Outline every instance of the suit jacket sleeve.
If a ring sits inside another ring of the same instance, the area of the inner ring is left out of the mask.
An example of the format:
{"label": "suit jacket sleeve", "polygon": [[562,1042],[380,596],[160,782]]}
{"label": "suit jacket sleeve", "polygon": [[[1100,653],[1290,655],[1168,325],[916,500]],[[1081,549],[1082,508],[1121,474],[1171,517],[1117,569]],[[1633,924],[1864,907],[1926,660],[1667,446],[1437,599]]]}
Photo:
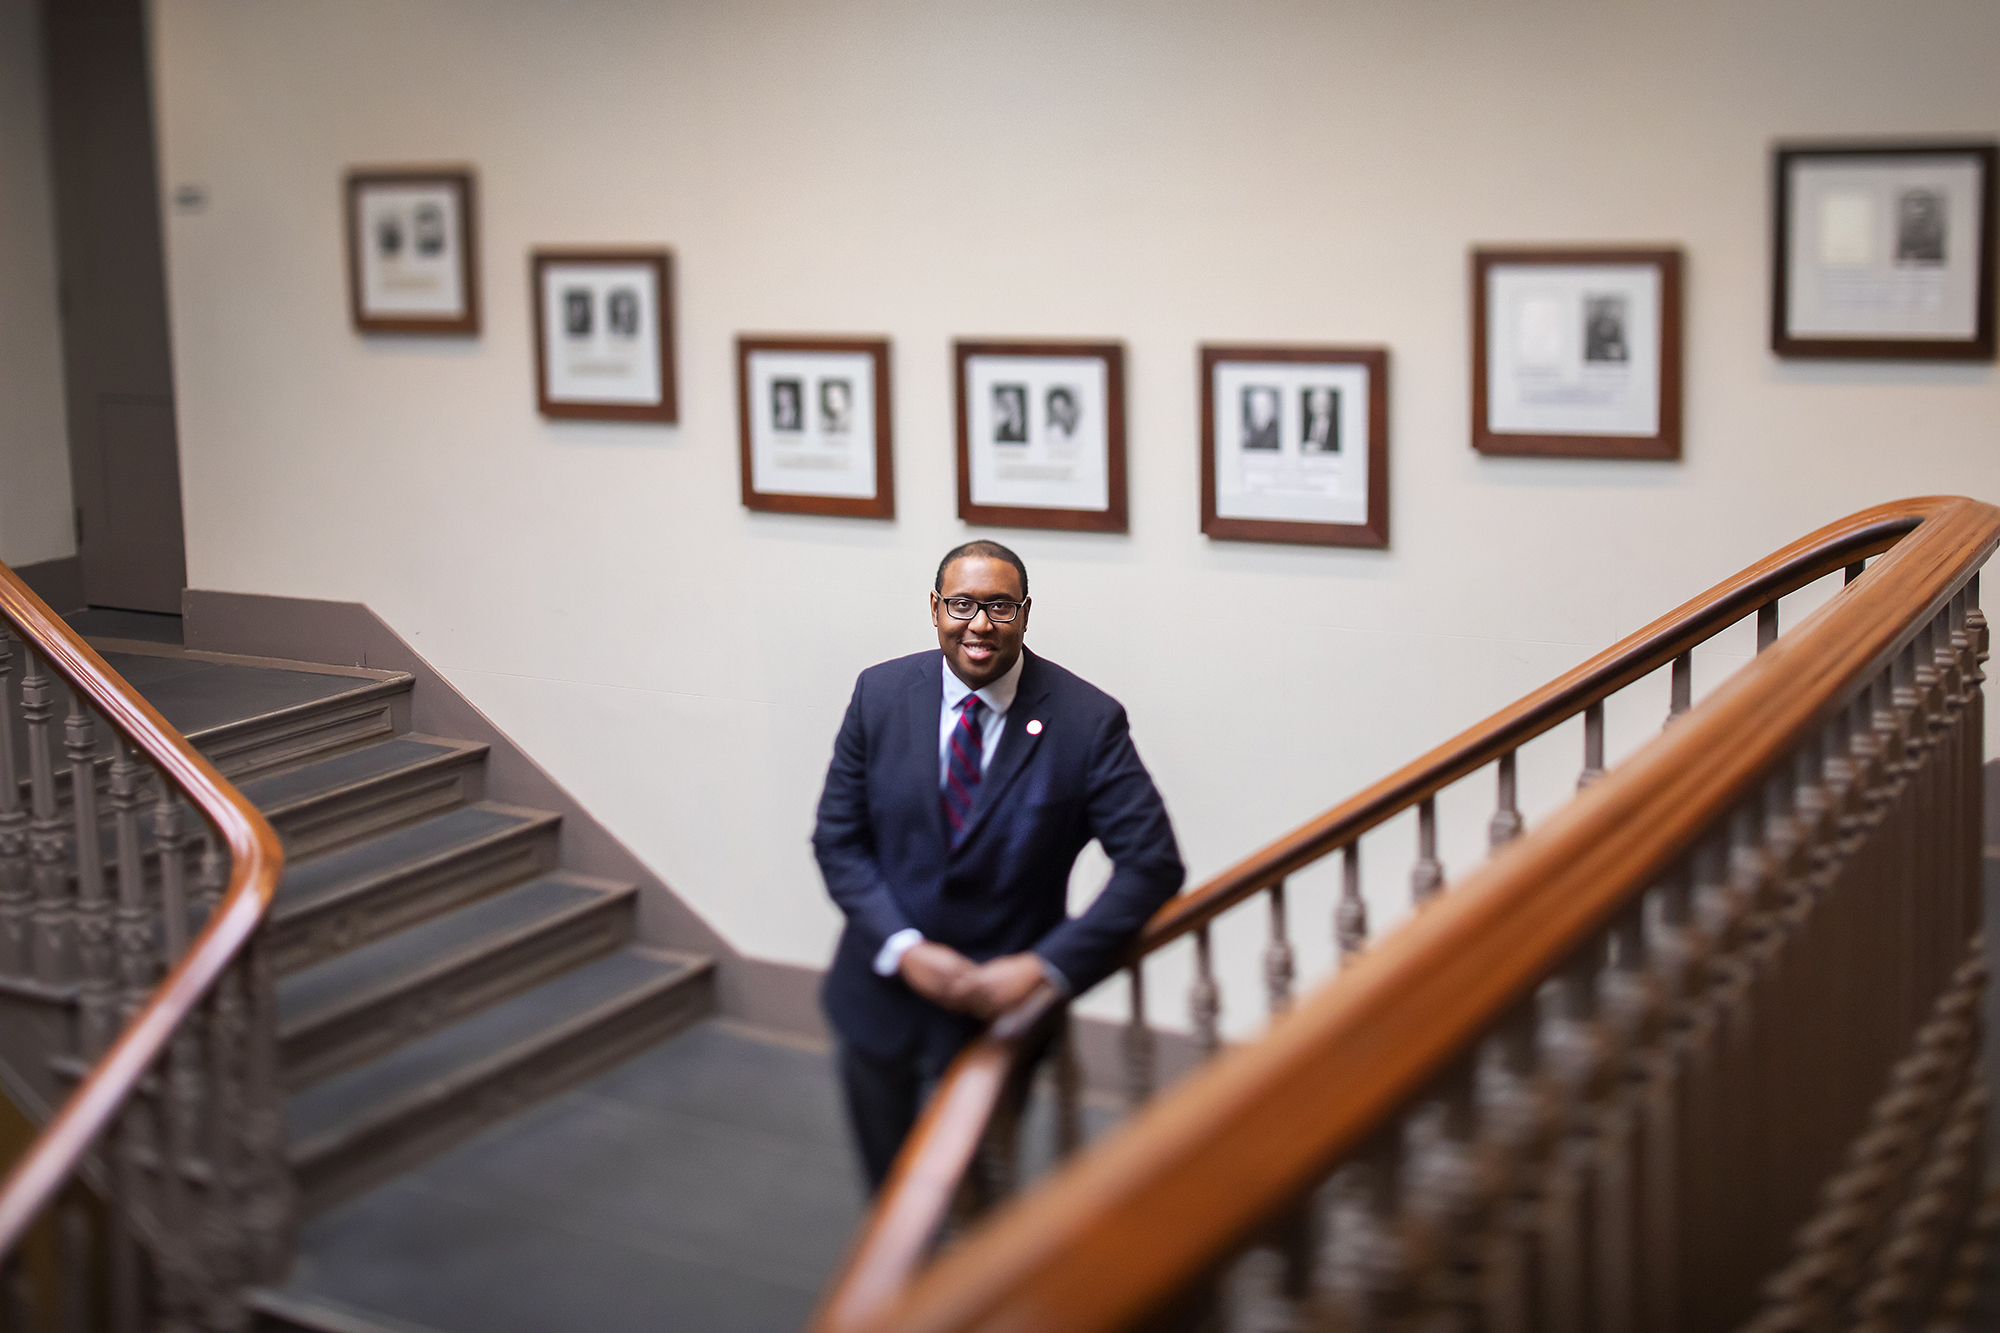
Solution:
{"label": "suit jacket sleeve", "polygon": [[1115,866],[1109,882],[1084,913],[1055,927],[1037,943],[1034,950],[1054,966],[1079,994],[1103,978],[1152,914],[1179,890],[1186,874],[1164,803],[1131,742],[1126,715],[1121,706],[1107,720],[1094,743],[1087,785],[1085,815],[1088,828]]}
{"label": "suit jacket sleeve", "polygon": [[818,811],[812,845],[830,895],[853,927],[861,932],[870,955],[893,933],[912,924],[891,892],[877,862],[867,791],[868,758],[864,677],[858,680],[836,740]]}

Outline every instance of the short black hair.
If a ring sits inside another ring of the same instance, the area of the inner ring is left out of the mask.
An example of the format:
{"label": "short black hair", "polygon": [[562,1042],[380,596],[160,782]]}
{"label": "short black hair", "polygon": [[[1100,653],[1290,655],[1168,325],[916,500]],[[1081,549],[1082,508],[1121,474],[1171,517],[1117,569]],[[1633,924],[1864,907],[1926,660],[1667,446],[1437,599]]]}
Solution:
{"label": "short black hair", "polygon": [[947,552],[939,564],[934,581],[934,591],[941,593],[943,573],[955,560],[970,556],[975,556],[1001,560],[1012,565],[1020,575],[1021,594],[1024,599],[1028,596],[1028,575],[1023,561],[1016,553],[1007,547],[991,540],[980,539],[965,543]]}

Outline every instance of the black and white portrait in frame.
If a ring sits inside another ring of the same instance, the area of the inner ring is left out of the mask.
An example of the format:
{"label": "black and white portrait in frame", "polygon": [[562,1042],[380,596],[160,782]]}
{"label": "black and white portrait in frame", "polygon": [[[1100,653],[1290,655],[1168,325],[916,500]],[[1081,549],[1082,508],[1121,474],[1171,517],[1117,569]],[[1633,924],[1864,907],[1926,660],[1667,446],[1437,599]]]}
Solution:
{"label": "black and white portrait in frame", "polygon": [[1011,383],[993,385],[992,390],[992,441],[1001,444],[1026,444],[1029,438],[1028,391],[1026,385]]}
{"label": "black and white portrait in frame", "polygon": [[1251,451],[1277,451],[1281,448],[1280,421],[1282,401],[1281,390],[1274,384],[1245,385],[1241,390],[1240,448]]}
{"label": "black and white portrait in frame", "polygon": [[1300,448],[1302,454],[1338,454],[1341,450],[1340,411],[1342,391],[1337,387],[1324,383],[1307,385],[1300,390],[1301,423]]}
{"label": "black and white portrait in frame", "polygon": [[[1227,345],[1202,348],[1203,386],[1204,532],[1266,540],[1331,540],[1358,537],[1352,544],[1370,544],[1353,534],[1329,534],[1313,525],[1349,529],[1371,524],[1371,395],[1376,389],[1371,351],[1298,346],[1234,347]],[[1257,536],[1281,530],[1287,536]]]}
{"label": "black and white portrait in frame", "polygon": [[1627,297],[1614,293],[1588,293],[1583,297],[1584,319],[1584,341],[1583,360],[1588,363],[1623,363],[1629,359],[1626,330]]}
{"label": "black and white portrait in frame", "polygon": [[538,250],[530,256],[537,315],[538,387],[544,415],[648,421],[672,421],[676,411],[671,391],[670,334],[664,322],[669,257],[664,252],[624,251],[611,252]]}
{"label": "black and white portrait in frame", "polygon": [[845,437],[851,433],[853,426],[853,385],[850,379],[830,376],[819,380],[818,397],[820,413],[820,429],[827,435]]}
{"label": "black and white portrait in frame", "polygon": [[384,168],[351,172],[347,181],[351,303],[355,322],[366,331],[477,332],[476,270],[470,250],[471,175],[464,171]]}
{"label": "black and white portrait in frame", "polygon": [[769,385],[771,429],[779,433],[793,434],[802,433],[805,427],[803,407],[803,385],[801,380],[795,378],[773,379]]}
{"label": "black and white portrait in frame", "polygon": [[961,427],[959,439],[961,468],[960,517],[969,522],[1021,522],[1028,526],[1072,526],[1085,529],[1123,530],[1123,511],[1113,506],[1112,435],[1123,413],[1114,414],[1108,397],[1114,373],[1122,375],[1122,352],[1113,344],[960,342],[955,346]]}
{"label": "black and white portrait in frame", "polygon": [[886,383],[887,341],[743,335],[737,345],[740,404],[745,413],[739,427],[745,503],[748,508],[883,517],[893,514],[893,498],[882,493],[877,469],[888,466],[887,424],[880,416],[889,406],[876,400],[879,385]]}

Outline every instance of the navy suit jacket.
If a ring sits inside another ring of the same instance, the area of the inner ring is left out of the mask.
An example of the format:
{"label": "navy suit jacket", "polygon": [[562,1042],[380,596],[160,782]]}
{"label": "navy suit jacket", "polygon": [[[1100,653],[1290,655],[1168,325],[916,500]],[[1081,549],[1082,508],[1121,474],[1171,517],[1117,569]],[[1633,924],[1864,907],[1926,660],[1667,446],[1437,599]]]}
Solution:
{"label": "navy suit jacket", "polygon": [[[877,976],[872,963],[888,936],[908,926],[979,961],[1033,949],[1082,992],[1106,974],[1148,918],[1180,889],[1185,873],[1164,804],[1132,744],[1123,706],[1072,673],[1025,650],[1017,692],[958,846],[949,845],[939,794],[943,655],[935,649],[880,664],[861,673],[840,730],[818,810],[814,847],[828,891],[848,919],[821,993],[825,1012],[843,1040],[879,1060],[910,1056],[943,1010],[920,997],[898,976]],[[1077,854],[1095,837],[1116,867],[1108,884],[1081,917],[1066,917],[1067,882]]]}

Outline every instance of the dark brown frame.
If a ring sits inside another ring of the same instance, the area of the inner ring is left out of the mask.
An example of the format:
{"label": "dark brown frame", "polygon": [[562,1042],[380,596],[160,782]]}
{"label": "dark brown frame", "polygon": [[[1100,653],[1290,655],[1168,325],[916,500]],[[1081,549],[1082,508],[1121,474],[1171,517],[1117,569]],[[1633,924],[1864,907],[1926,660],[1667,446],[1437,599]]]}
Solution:
{"label": "dark brown frame", "polygon": [[[1471,254],[1472,448],[1487,455],[1672,460],[1681,458],[1683,426],[1682,325],[1682,251],[1671,247],[1492,247],[1475,249]],[[1659,429],[1651,436],[1495,433],[1488,428],[1489,349],[1487,339],[1487,276],[1494,266],[1654,266],[1661,272],[1658,341],[1660,352]]]}
{"label": "dark brown frame", "polygon": [[[479,282],[477,199],[474,173],[470,167],[458,166],[363,167],[348,171],[343,185],[349,301],[352,323],[357,331],[374,333],[477,336],[481,331],[481,304]],[[443,185],[459,192],[461,284],[466,297],[465,314],[454,319],[423,316],[367,315],[363,307],[360,211],[362,190],[375,186]]]}
{"label": "dark brown frame", "polygon": [[[1892,144],[1857,142],[1778,145],[1773,154],[1771,349],[1781,357],[1824,359],[1906,360],[1994,360],[1996,351],[1995,320],[1996,212],[2000,212],[2000,184],[1996,184],[2000,154],[1992,141],[1902,142]],[[1912,156],[1966,156],[1979,162],[1982,172],[1980,235],[1977,254],[1975,330],[1972,338],[1854,338],[1792,337],[1787,331],[1789,250],[1792,204],[1788,176],[1791,163],[1800,158],[1893,158]]]}
{"label": "dark brown frame", "polygon": [[[664,248],[594,248],[536,249],[530,253],[529,271],[534,342],[537,407],[543,417],[559,419],[613,420],[674,424],[678,423],[678,398],[675,371],[675,305],[673,253]],[[643,265],[653,269],[659,327],[660,401],[653,404],[557,402],[549,398],[543,271],[549,264],[586,265],[596,264]]]}
{"label": "dark brown frame", "polygon": [[[1302,345],[1203,344],[1198,351],[1200,387],[1201,532],[1213,539],[1325,545],[1382,549],[1389,545],[1388,356],[1387,348]],[[1362,364],[1370,369],[1367,518],[1360,524],[1218,517],[1216,510],[1215,372],[1220,365],[1233,362],[1285,362],[1305,364]]]}
{"label": "dark brown frame", "polygon": [[[969,524],[1122,533],[1128,531],[1124,362],[1124,344],[1113,341],[1018,340],[961,340],[953,342],[956,425],[956,451],[959,518]],[[969,414],[966,393],[967,362],[972,356],[1025,357],[1094,357],[1106,362],[1107,430],[1107,510],[1101,511],[973,504],[970,485]]]}
{"label": "dark brown frame", "polygon": [[[813,514],[890,520],[895,517],[890,340],[882,336],[738,335],[736,367],[741,501],[744,507],[758,511]],[[756,352],[863,353],[872,357],[875,430],[875,463],[876,495],[872,498],[763,493],[754,490],[749,363]]]}

